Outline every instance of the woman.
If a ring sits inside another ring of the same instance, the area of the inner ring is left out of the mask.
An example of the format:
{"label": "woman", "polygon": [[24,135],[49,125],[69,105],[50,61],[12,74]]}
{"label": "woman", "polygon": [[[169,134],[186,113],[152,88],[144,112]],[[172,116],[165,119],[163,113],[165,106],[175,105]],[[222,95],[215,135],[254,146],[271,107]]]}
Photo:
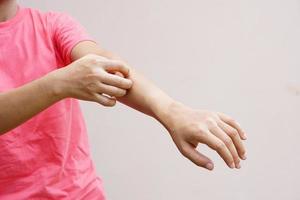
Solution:
{"label": "woman", "polygon": [[211,170],[215,167],[210,159],[196,150],[197,144],[202,143],[207,145],[219,154],[230,168],[240,168],[240,159],[246,159],[245,150],[242,141],[246,139],[245,133],[235,121],[225,114],[190,108],[171,98],[143,76],[137,72],[118,57],[100,48],[78,23],[66,14],[51,12],[44,13],[30,8],[20,8],[15,0],[0,0],[0,134],[0,199],[105,199],[101,180],[96,174],[89,150],[86,127],[77,99],[96,102],[104,106],[114,106],[117,100],[156,119],[167,129],[180,152],[198,166]]}

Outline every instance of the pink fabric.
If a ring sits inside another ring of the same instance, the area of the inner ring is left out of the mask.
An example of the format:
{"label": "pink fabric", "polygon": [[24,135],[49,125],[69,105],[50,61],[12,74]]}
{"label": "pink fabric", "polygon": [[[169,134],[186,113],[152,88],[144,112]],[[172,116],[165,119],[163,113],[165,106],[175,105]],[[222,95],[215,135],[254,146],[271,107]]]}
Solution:
{"label": "pink fabric", "polygon": [[[33,199],[68,199],[101,200],[105,199],[101,180],[96,174],[89,150],[87,132],[78,100],[69,98],[56,103],[18,127],[0,136],[0,199],[14,200]],[[28,8],[19,8],[17,15],[8,21],[0,23],[0,92],[7,91],[20,86],[40,77],[55,69],[65,66],[70,62],[70,53],[72,49],[78,42],[90,39],[81,26],[66,14],[53,12],[43,13],[37,10]]]}

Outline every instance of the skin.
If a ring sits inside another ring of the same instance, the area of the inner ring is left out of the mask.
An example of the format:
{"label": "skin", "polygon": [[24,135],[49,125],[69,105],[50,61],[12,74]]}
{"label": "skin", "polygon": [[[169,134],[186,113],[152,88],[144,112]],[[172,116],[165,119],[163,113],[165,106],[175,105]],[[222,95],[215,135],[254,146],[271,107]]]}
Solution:
{"label": "skin", "polygon": [[15,0],[0,0],[0,22],[6,21],[7,20],[13,17],[17,11],[17,4]]}
{"label": "skin", "polygon": [[[240,168],[241,159],[246,159],[246,152],[242,141],[246,139],[246,134],[237,122],[226,114],[204,110],[193,109],[173,99],[138,72],[119,57],[105,50],[100,48],[94,43],[90,41],[84,41],[76,45],[73,49],[71,54],[73,62],[67,66],[51,72],[43,77],[20,87],[9,91],[0,93],[0,134],[3,134],[23,123],[56,102],[66,98],[74,98],[82,100],[96,102],[104,106],[114,106],[118,101],[126,105],[154,118],[162,124],[168,131],[172,139],[180,152],[197,166],[212,170],[214,167],[213,161],[209,158],[202,154],[196,149],[199,144],[204,144],[215,150],[230,168]],[[12,17],[16,12],[17,1],[2,0],[0,3],[0,19],[6,20]]]}

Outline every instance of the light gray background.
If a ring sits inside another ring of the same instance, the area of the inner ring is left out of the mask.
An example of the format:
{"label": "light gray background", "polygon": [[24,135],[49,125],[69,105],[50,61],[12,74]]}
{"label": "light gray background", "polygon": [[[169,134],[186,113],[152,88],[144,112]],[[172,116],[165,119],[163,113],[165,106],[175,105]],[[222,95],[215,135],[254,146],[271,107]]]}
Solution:
{"label": "light gray background", "polygon": [[216,154],[205,147],[200,148],[215,161],[215,170],[211,172],[198,168],[180,155],[163,127],[152,119],[143,115],[120,104],[111,110],[92,103],[81,102],[88,126],[91,149],[98,173],[104,181],[109,200],[194,200],[198,199],[215,200],[262,200],[266,199],[279,200],[300,200],[300,144],[300,94],[295,91],[295,87],[300,87],[300,0],[187,0],[183,1],[165,0],[105,0],[63,1],[59,0],[45,1],[22,0],[20,4],[47,10],[66,11],[82,23],[91,35],[98,40],[101,45],[119,54],[175,98],[195,108],[202,108],[220,111],[230,114],[240,122],[248,133],[249,139],[246,144],[248,151],[248,160],[242,163],[242,170],[229,170]]}

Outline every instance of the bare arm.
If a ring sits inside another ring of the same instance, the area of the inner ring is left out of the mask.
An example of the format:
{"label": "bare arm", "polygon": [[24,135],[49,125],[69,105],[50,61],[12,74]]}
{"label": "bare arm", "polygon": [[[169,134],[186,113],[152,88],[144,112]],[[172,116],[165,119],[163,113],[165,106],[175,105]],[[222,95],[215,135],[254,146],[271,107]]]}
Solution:
{"label": "bare arm", "polygon": [[20,87],[4,92],[0,93],[0,135],[5,133],[21,124],[31,118],[56,102],[69,97],[90,101],[93,101],[105,106],[111,106],[115,105],[116,99],[101,95],[104,92],[113,96],[119,97],[125,95],[127,89],[131,87],[132,83],[130,80],[113,75],[110,74],[109,71],[119,71],[127,75],[128,73],[128,69],[118,62],[113,62],[98,56],[88,55],[75,62],[63,68],[54,71],[40,78]]}
{"label": "bare arm", "polygon": [[[127,65],[130,70],[128,77],[129,79],[138,84],[133,84],[132,88],[127,92],[126,96],[117,98],[120,102],[125,104],[131,107],[152,117],[158,117],[160,111],[163,111],[162,107],[166,107],[174,101],[159,88],[154,85],[150,80],[146,79],[143,75],[133,68]],[[99,48],[94,42],[86,41],[80,43],[73,49],[72,54],[72,60],[76,60],[81,58],[83,56],[90,54],[94,54],[106,57],[106,58],[124,61],[120,57],[108,51]],[[158,100],[161,103],[157,103]],[[147,93],[147,95],[144,94]]]}
{"label": "bare arm", "polygon": [[[230,168],[240,168],[240,159],[246,159],[244,147],[242,141],[246,139],[245,133],[235,121],[225,114],[203,110],[196,110],[182,104],[174,100],[130,66],[130,72],[128,78],[133,81],[133,85],[126,95],[117,100],[156,119],[167,129],[180,152],[194,163],[199,166],[212,170],[213,168],[213,162],[207,157],[196,150],[197,144],[202,143],[207,145],[219,154]],[[72,59],[76,60],[87,54],[95,54],[116,60],[122,60],[117,56],[100,48],[94,42],[86,41],[78,44],[72,51]]]}
{"label": "bare arm", "polygon": [[57,101],[61,98],[58,96],[54,95],[53,88],[53,84],[52,80],[47,77],[44,77],[39,79],[20,87],[6,92],[0,93],[0,134],[2,134],[17,126],[21,124],[35,115],[48,107]]}

